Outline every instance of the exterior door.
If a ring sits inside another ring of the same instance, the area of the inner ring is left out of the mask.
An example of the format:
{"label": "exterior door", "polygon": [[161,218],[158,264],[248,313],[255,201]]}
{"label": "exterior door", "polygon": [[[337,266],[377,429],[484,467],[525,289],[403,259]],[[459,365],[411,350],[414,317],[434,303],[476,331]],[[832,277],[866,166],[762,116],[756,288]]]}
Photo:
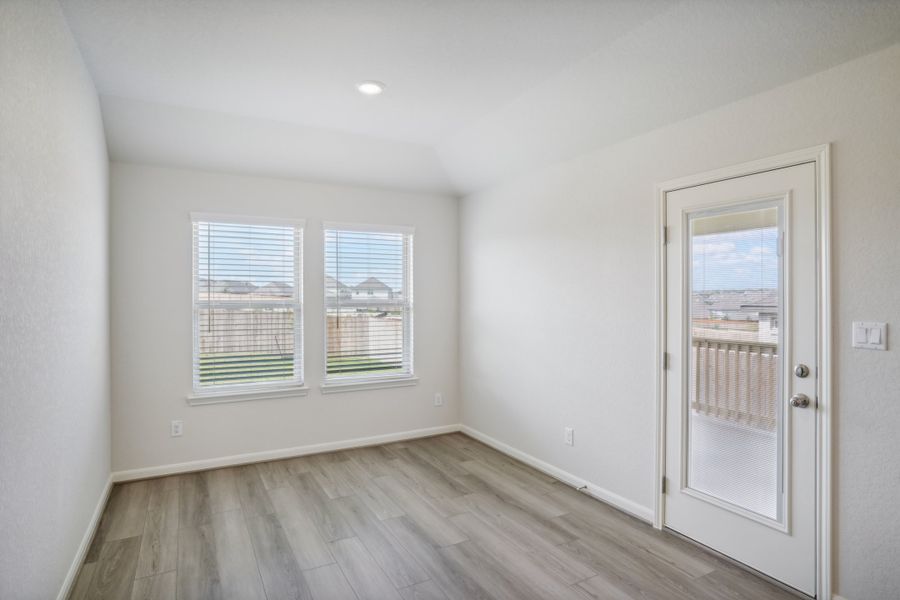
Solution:
{"label": "exterior door", "polygon": [[807,594],[816,595],[816,436],[817,318],[816,173],[814,162],[672,191],[666,194],[667,247],[666,252],[666,492],[664,498],[664,525]]}

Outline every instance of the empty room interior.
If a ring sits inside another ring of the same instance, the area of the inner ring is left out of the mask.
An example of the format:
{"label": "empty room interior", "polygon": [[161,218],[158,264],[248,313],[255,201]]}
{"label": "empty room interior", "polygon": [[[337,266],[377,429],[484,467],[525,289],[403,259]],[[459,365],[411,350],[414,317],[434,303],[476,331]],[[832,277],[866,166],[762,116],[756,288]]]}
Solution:
{"label": "empty room interior", "polygon": [[0,0],[0,597],[4,600],[792,600],[900,600],[900,362],[895,348],[900,317],[900,0]]}

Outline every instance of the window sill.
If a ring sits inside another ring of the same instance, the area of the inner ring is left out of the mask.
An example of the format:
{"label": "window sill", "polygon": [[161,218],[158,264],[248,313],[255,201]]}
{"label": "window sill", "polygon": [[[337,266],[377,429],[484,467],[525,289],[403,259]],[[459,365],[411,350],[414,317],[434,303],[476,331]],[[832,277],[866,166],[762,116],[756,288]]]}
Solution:
{"label": "window sill", "polygon": [[241,390],[233,390],[191,394],[187,396],[188,405],[195,406],[211,404],[241,402],[245,401],[307,396],[309,388],[305,386],[295,386],[291,387],[281,387],[269,389]]}
{"label": "window sill", "polygon": [[344,392],[380,389],[402,387],[417,385],[419,378],[415,376],[406,376],[390,379],[375,379],[363,380],[330,382],[321,384],[320,388],[323,394],[339,393]]}

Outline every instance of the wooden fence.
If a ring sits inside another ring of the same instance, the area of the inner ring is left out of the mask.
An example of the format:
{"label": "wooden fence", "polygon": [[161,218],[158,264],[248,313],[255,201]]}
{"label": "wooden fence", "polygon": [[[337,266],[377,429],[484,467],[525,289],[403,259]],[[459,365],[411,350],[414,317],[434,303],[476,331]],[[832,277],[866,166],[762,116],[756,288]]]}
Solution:
{"label": "wooden fence", "polygon": [[201,311],[198,319],[199,331],[199,350],[201,355],[228,353],[239,353],[281,355],[293,356],[294,344],[294,315],[292,309],[259,309],[247,310],[205,309]]}
{"label": "wooden fence", "polygon": [[[267,309],[249,310],[228,310],[217,309],[210,311],[203,310],[199,316],[199,349],[201,355],[229,353],[282,354],[292,356],[294,341],[294,319],[292,311]],[[388,315],[381,317],[370,314],[330,315],[326,316],[328,335],[328,356],[352,357],[363,354],[368,355],[389,354],[402,348],[403,336],[403,322],[401,316]]]}
{"label": "wooden fence", "polygon": [[351,315],[337,315],[331,314],[326,317],[327,323],[328,342],[327,353],[329,357],[353,357],[359,355],[389,355],[402,348],[403,336],[403,317],[390,315],[382,317],[367,314]]}

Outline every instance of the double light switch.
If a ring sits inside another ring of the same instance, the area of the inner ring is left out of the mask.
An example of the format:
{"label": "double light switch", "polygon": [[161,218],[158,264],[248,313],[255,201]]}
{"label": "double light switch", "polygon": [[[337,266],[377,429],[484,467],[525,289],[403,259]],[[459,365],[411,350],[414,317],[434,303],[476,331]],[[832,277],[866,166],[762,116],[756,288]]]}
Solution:
{"label": "double light switch", "polygon": [[872,322],[853,322],[852,327],[852,347],[857,348],[880,350],[886,350],[886,323]]}

